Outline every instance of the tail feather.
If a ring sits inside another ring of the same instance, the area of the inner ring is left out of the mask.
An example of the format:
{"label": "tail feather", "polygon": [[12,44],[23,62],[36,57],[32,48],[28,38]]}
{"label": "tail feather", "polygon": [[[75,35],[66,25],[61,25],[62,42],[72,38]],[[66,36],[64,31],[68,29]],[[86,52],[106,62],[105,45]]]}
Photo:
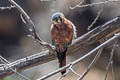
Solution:
{"label": "tail feather", "polygon": [[[59,66],[60,68],[65,66],[66,64],[66,56],[64,56],[64,58],[61,62],[60,64],[59,62]],[[62,76],[65,72],[66,74],[66,69],[65,69],[61,71]]]}
{"label": "tail feather", "polygon": [[[66,56],[67,48],[62,52],[57,52],[58,59],[59,63],[59,66],[60,68],[66,65]],[[66,69],[65,69],[61,71],[62,76],[65,72],[66,74]]]}

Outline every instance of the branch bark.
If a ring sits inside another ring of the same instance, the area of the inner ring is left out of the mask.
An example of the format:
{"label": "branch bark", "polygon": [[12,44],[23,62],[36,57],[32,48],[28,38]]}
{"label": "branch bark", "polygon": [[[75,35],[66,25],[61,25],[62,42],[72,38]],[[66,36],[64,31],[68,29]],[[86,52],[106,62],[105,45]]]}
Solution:
{"label": "branch bark", "polygon": [[[21,17],[22,21],[25,17],[25,20],[23,21],[27,26],[28,30],[32,33],[31,37],[35,40],[41,45],[47,48],[52,52],[55,52],[53,51],[54,47],[54,46],[51,45],[46,43],[46,42],[42,40],[36,31],[36,27],[31,19],[27,13],[23,10],[21,6],[20,6],[13,0],[7,0],[18,9],[21,14],[22,19]],[[23,14],[24,18],[22,16]]]}
{"label": "branch bark", "polygon": [[111,37],[116,33],[120,31],[120,17],[117,17],[109,21],[104,24],[99,26],[92,30],[80,37],[73,41],[73,43],[69,48],[68,53],[74,53],[82,49],[83,49],[88,46],[94,43],[96,43],[102,40],[103,39],[107,39]]}
{"label": "branch bark", "polygon": [[[68,52],[69,54],[76,53],[76,52],[81,50],[94,43],[96,43],[102,40],[103,39],[108,38],[114,35],[115,33],[120,31],[120,17],[116,17],[118,18],[115,18],[96,28],[90,31],[84,35],[80,37],[73,41],[72,45],[69,47]],[[40,53],[35,54],[19,60],[13,62],[9,64],[8,65],[12,68],[18,71],[26,69],[34,66],[48,62],[52,60],[56,59],[56,54],[53,52],[52,54],[50,50],[51,49],[44,51]],[[15,72],[11,71],[7,66],[3,65],[1,66],[0,67],[0,78],[2,78],[11,74]]]}
{"label": "branch bark", "polygon": [[114,41],[119,38],[120,38],[120,33],[117,33],[117,34],[108,40],[103,43],[92,50],[88,53],[78,59],[74,61],[69,64],[67,64],[67,65],[52,72],[38,79],[35,80],[44,80],[56,74],[65,69],[69,68],[78,63],[89,56],[97,51],[102,48],[103,48],[108,44]]}

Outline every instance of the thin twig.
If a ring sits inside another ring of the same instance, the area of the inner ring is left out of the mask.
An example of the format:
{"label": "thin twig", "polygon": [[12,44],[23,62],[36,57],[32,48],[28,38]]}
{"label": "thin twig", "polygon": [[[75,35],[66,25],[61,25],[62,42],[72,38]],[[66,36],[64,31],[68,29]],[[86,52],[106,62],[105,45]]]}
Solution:
{"label": "thin twig", "polygon": [[98,20],[100,16],[103,11],[103,4],[102,6],[98,13],[97,14],[96,18],[94,20],[91,25],[88,26],[88,30],[90,30],[97,21]]}
{"label": "thin twig", "polygon": [[74,9],[81,5],[85,0],[81,0],[79,4],[75,5],[74,7],[70,7],[70,9]]}
{"label": "thin twig", "polygon": [[36,39],[40,40],[42,43],[42,41],[38,35],[36,35],[35,25],[34,24],[31,19],[27,14],[22,8],[23,7],[21,7],[13,0],[8,0],[12,5],[16,6],[16,8],[20,11],[21,15],[22,13],[25,18],[27,22],[27,25],[30,25],[28,26],[29,28],[29,32],[30,30],[35,38],[36,36]]}
{"label": "thin twig", "polygon": [[74,66],[72,64],[71,67],[68,68],[76,75],[80,77],[80,73],[79,75],[75,70],[74,71],[72,67]]}
{"label": "thin twig", "polygon": [[109,62],[106,68],[106,69],[105,79],[103,80],[107,80],[107,79],[109,68],[113,61],[113,57],[115,49],[117,42],[117,41],[116,39],[112,50],[110,54],[110,57]]}
{"label": "thin twig", "polygon": [[9,63],[10,65],[10,62],[6,60],[6,59],[1,56],[0,55],[0,59],[3,64],[7,67],[9,68],[15,73],[22,78],[26,80],[30,80],[30,79],[23,75],[18,72],[8,65]]}
{"label": "thin twig", "polygon": [[[94,43],[98,42],[102,39],[105,38],[109,33],[109,37],[107,37],[108,38],[113,36],[115,33],[120,31],[120,17],[117,17],[109,21],[102,25],[101,25],[85,34],[82,36],[78,37],[78,39],[74,40],[72,45],[70,46],[68,50],[69,54],[76,53],[76,52],[81,50]],[[30,56],[27,56],[27,58],[23,58],[13,62],[11,62],[10,66],[14,69],[18,70],[16,71],[24,70],[31,67],[36,66],[40,64],[42,64],[56,59],[56,56],[53,52],[51,55],[49,50],[46,51],[42,51],[44,52],[34,54]],[[9,68],[4,68],[4,66],[0,68],[0,78],[6,77],[7,76],[13,73]],[[69,69],[69,66],[68,67]]]}
{"label": "thin twig", "polygon": [[35,26],[33,22],[26,12],[21,8],[23,7],[21,7],[13,0],[8,0],[11,4],[15,6],[25,18],[24,22],[25,20],[26,22],[26,24],[30,32],[32,32],[32,38],[36,40],[38,43],[39,41],[39,45],[40,44],[47,48],[51,51],[55,51],[53,50],[54,48],[55,47],[51,45],[46,43],[46,42],[42,40],[36,31],[36,30]]}
{"label": "thin twig", "polygon": [[[26,13],[17,3],[12,0],[9,0],[9,2],[10,2],[14,5],[15,5],[18,10],[20,11],[27,21],[27,23],[30,27],[29,30],[32,31],[33,35],[34,38],[37,39],[40,44],[47,46],[51,48],[51,46],[42,40],[36,32],[35,27],[35,26],[30,18]],[[86,57],[86,55],[82,57],[84,58],[81,58],[81,60],[79,59],[72,63],[72,65],[73,65],[81,61],[83,59],[92,54],[92,51],[90,55],[90,52]],[[68,69],[71,65],[71,64],[67,66],[69,66]],[[104,47],[103,44],[102,47]],[[63,70],[62,68],[61,70]],[[114,40],[114,39],[113,38],[113,40]],[[96,49],[96,51],[97,51],[97,50]],[[9,67],[9,66],[8,65],[8,67]],[[65,68],[65,67],[64,66],[64,68]],[[60,70],[60,69],[59,68],[59,70]],[[56,73],[57,73],[57,72],[56,71]]]}
{"label": "thin twig", "polygon": [[[71,46],[69,47],[68,52],[69,54],[68,55],[73,53],[77,53],[76,52],[81,50],[94,43],[98,42],[102,39],[104,38],[108,38],[112,37],[115,33],[120,31],[120,18],[119,16],[107,22],[102,25],[101,25],[85,34],[84,35],[79,37],[75,40],[73,42]],[[23,58],[13,62],[12,61],[10,65],[9,63],[9,66],[18,71],[24,70],[28,68],[30,68],[34,66],[48,62],[52,60],[55,60],[56,59],[56,55],[54,53],[50,53],[50,51],[48,50],[46,51],[42,51],[44,52],[34,54],[30,56],[27,56],[27,58]],[[6,77],[7,76],[13,73],[9,68],[4,68],[4,64],[3,67],[0,67],[0,78]],[[69,69],[70,64],[68,67]],[[109,36],[109,37],[107,36],[108,34]],[[57,71],[56,73],[58,73]]]}
{"label": "thin twig", "polygon": [[78,79],[78,80],[82,80],[84,77],[91,69],[95,64],[99,58],[103,50],[103,48],[102,48],[100,49],[99,49],[96,55],[93,60],[87,68],[81,75]]}
{"label": "thin twig", "polygon": [[15,6],[11,6],[13,5],[5,7],[0,7],[0,10],[10,9],[15,8]]}
{"label": "thin twig", "polygon": [[59,69],[54,71],[50,73],[49,74],[35,80],[43,80],[48,78],[54,75],[55,74],[56,74],[62,71],[63,70],[69,68],[72,64],[72,66],[78,63],[84,59],[91,55],[101,48],[103,48],[109,43],[115,40],[120,37],[120,33],[116,33],[118,34],[114,34],[116,35],[114,36],[100,45],[88,53],[82,57],[76,60],[69,64],[68,64],[65,66],[61,68],[59,68]]}
{"label": "thin twig", "polygon": [[78,5],[74,7],[70,7],[70,9],[74,9],[78,7],[79,8],[87,7],[91,7],[97,5],[106,4],[112,2],[119,2],[119,0],[106,0],[108,1],[98,2],[89,4],[83,5]]}
{"label": "thin twig", "polygon": [[114,80],[115,79],[114,74],[113,64],[113,60],[111,63],[112,73],[112,80]]}
{"label": "thin twig", "polygon": [[60,78],[59,76],[57,80],[61,80],[63,77],[61,74]]}
{"label": "thin twig", "polygon": [[4,61],[4,62],[8,64],[11,63],[4,58],[5,57],[0,56],[0,59]]}

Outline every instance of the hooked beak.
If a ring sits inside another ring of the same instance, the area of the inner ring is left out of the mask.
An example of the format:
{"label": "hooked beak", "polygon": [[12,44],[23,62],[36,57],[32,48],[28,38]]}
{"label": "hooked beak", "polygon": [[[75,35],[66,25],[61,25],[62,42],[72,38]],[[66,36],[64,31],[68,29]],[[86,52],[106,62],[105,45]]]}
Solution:
{"label": "hooked beak", "polygon": [[53,22],[55,24],[60,24],[61,22],[61,20],[59,19],[54,19]]}

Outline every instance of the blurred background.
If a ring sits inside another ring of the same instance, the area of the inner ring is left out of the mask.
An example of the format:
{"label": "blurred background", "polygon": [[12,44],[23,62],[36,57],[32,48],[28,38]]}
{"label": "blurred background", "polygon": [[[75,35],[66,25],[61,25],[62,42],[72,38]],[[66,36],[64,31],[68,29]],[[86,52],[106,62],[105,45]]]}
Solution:
{"label": "blurred background", "polygon": [[[77,29],[77,35],[78,37],[88,32],[87,27],[93,22],[96,17],[99,10],[101,9],[102,5],[98,5],[91,7],[80,8],[70,9],[70,7],[73,7],[78,4],[84,0],[13,0],[15,1],[26,11],[36,25],[37,31],[42,39],[47,42],[51,43],[50,35],[51,15],[56,12],[63,12],[67,19],[68,19],[74,23]],[[25,24],[21,20],[19,11],[15,8],[10,8],[12,9],[5,8],[7,9],[0,10],[0,55],[1,55],[11,62],[25,57],[33,54],[41,52],[44,49],[32,39],[26,36],[30,34],[30,33],[27,29]],[[109,59],[111,48],[105,48],[103,53],[97,63],[89,73],[83,80],[103,80],[105,76],[105,69],[107,65]],[[32,80],[34,80],[57,69],[58,69],[58,62],[59,61],[56,60],[49,62],[20,72],[22,74],[28,77]],[[100,16],[98,20],[92,28],[92,29],[106,22],[107,21],[112,19],[118,16],[120,16],[120,2],[112,3],[111,2],[104,5],[103,11]],[[120,56],[119,52],[120,48],[119,45],[116,49],[114,57],[114,66],[115,80],[119,80],[120,79],[119,74],[120,76]],[[74,54],[72,54],[67,57],[67,61],[68,63],[77,59],[85,54],[97,46],[99,43],[98,44],[94,44],[79,52]],[[90,62],[91,62],[95,55],[92,55],[86,59],[80,63],[79,63],[73,67],[75,71],[81,74],[86,68]],[[18,76],[14,74],[0,80],[24,80]],[[78,77],[71,72],[62,80],[76,80]],[[10,3],[6,0],[0,0],[0,7],[3,7],[10,6]],[[85,4],[89,4],[102,1],[106,1],[104,0],[86,0],[82,3]],[[54,76],[47,79],[48,80],[56,80],[61,74],[59,73]],[[112,80],[111,72],[110,70],[110,74],[108,76],[108,80]]]}

